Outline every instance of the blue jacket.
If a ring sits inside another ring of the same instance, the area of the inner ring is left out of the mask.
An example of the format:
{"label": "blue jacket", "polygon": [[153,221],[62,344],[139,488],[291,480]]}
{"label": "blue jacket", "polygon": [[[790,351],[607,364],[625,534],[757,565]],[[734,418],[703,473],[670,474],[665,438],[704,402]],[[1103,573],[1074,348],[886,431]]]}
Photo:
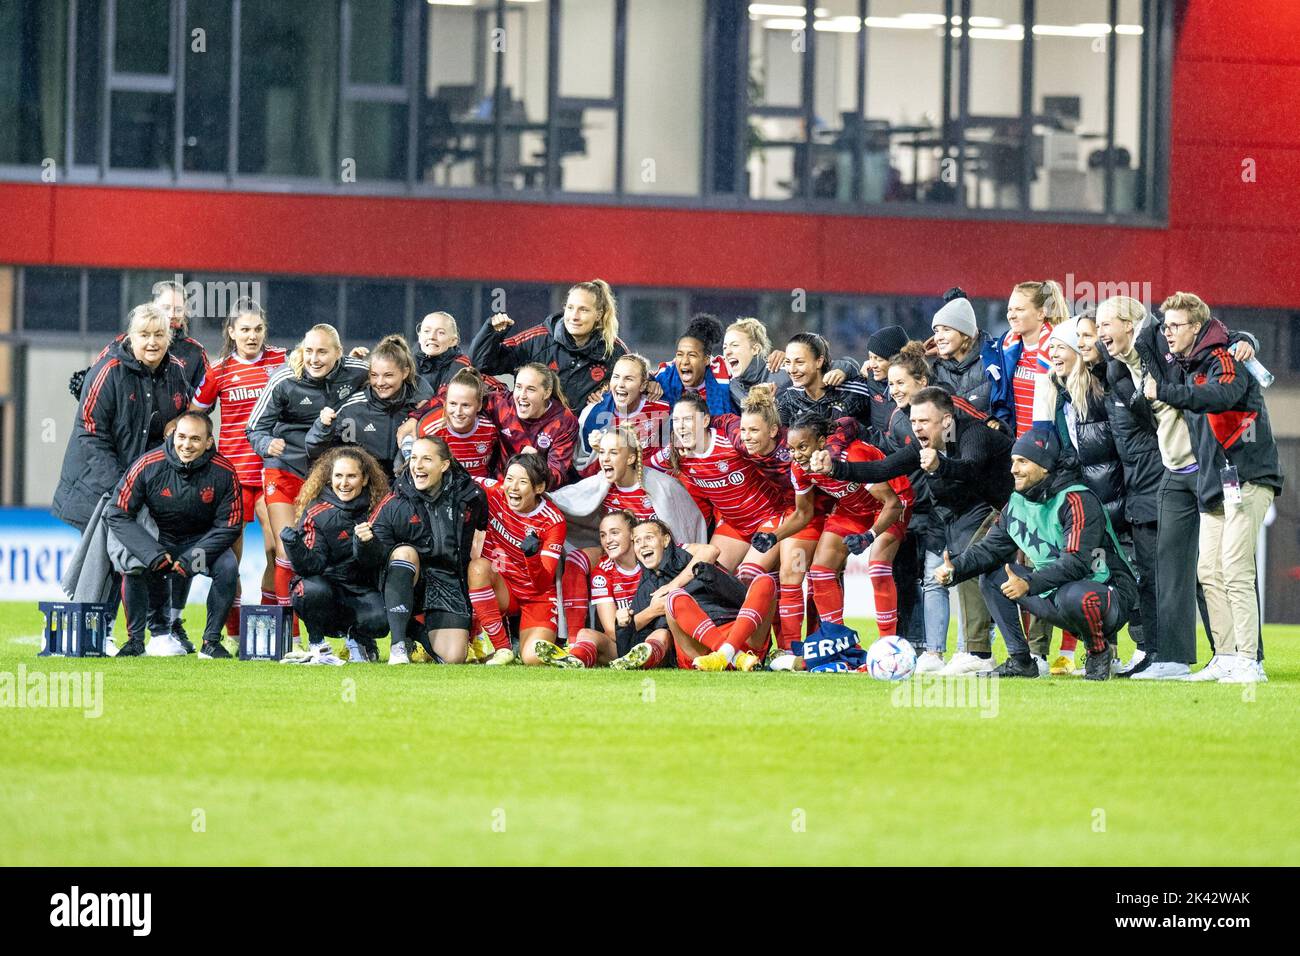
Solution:
{"label": "blue jacket", "polygon": [[[736,414],[740,411],[733,403],[729,386],[718,382],[711,368],[706,368],[704,380],[706,398],[711,415]],[[679,373],[675,365],[669,364],[654,377],[663,389],[662,400],[672,406],[681,396],[684,389]]]}
{"label": "blue jacket", "polygon": [[[1008,343],[1011,332],[997,338],[987,337],[983,343],[981,355],[985,373],[990,379],[989,415],[1008,425],[1012,435],[1016,435],[1016,413],[1014,387],[1015,372],[1023,350],[1022,338],[1018,336]],[[1048,367],[1040,355],[1040,371],[1046,372]],[[1051,427],[1053,422],[1045,422],[1045,427]]]}

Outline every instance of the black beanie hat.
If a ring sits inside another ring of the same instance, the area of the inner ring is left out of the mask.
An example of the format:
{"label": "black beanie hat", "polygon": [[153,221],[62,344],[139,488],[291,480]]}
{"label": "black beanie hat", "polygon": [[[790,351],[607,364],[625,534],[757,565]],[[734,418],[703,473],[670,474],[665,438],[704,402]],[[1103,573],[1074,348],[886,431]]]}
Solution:
{"label": "black beanie hat", "polygon": [[1034,462],[1049,472],[1054,468],[1060,455],[1061,449],[1059,438],[1054,430],[1033,428],[1016,440],[1011,451],[1012,456],[1019,456]]}
{"label": "black beanie hat", "polygon": [[870,352],[887,359],[899,354],[909,340],[909,336],[901,326],[894,325],[880,329],[869,337],[867,345]]}

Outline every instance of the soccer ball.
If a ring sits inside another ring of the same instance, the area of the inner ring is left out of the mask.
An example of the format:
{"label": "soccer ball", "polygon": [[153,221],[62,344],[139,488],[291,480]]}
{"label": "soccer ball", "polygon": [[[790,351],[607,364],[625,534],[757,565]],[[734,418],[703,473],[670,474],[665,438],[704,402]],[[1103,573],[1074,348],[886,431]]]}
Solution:
{"label": "soccer ball", "polygon": [[867,651],[866,670],[876,680],[894,681],[907,679],[913,674],[916,664],[916,653],[911,643],[905,639],[890,637],[881,637],[870,646]]}

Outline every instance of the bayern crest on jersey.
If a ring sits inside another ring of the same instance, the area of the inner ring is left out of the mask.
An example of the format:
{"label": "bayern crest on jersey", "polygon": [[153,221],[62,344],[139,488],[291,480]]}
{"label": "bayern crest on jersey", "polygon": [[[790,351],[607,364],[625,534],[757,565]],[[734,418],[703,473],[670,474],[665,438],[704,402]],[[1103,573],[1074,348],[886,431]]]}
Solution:
{"label": "bayern crest on jersey", "polygon": [[537,444],[538,448],[544,450],[550,448],[552,444],[552,439],[550,435],[543,433],[537,437]]}
{"label": "bayern crest on jersey", "polygon": [[607,584],[607,579],[602,575],[597,575],[592,578],[592,585],[596,587],[605,587]]}
{"label": "bayern crest on jersey", "polygon": [[729,463],[725,461],[721,461],[717,463],[718,470],[725,475],[729,470]]}
{"label": "bayern crest on jersey", "polygon": [[338,394],[340,399],[346,398],[352,390],[350,386],[344,386],[339,387]]}
{"label": "bayern crest on jersey", "polygon": [[483,454],[487,452],[488,448],[487,443],[483,442],[478,442],[475,447],[478,454]]}

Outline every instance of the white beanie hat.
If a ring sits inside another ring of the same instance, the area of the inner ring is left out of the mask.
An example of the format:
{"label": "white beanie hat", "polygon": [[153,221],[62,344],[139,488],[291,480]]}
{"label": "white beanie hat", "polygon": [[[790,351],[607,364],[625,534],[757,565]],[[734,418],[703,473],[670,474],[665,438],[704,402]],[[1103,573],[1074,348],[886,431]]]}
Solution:
{"label": "white beanie hat", "polygon": [[1048,347],[1053,342],[1058,342],[1067,347],[1076,353],[1080,353],[1079,342],[1079,320],[1075,318],[1070,318],[1053,327],[1048,340]]}
{"label": "white beanie hat", "polygon": [[978,329],[975,313],[969,300],[963,297],[959,297],[947,302],[934,316],[932,320],[932,328],[941,325],[952,328],[972,338],[978,337]]}

